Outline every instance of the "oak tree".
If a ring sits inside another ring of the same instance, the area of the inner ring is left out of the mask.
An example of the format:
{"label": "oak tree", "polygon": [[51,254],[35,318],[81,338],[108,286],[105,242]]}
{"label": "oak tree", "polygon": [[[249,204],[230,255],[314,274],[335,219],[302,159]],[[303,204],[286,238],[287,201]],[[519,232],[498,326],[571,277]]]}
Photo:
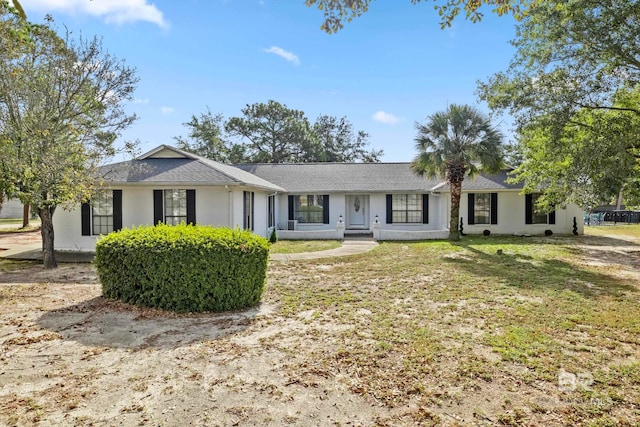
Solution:
{"label": "oak tree", "polygon": [[513,45],[518,49],[507,70],[479,83],[479,95],[495,111],[508,113],[514,118],[519,141],[526,160],[516,171],[516,181],[524,181],[526,192],[546,187],[541,208],[550,209],[556,203],[574,202],[586,206],[608,201],[620,192],[621,188],[635,185],[640,158],[640,144],[637,138],[640,104],[639,88],[640,82],[640,28],[637,24],[640,19],[640,5],[638,1],[596,0],[556,1],[538,3],[529,9],[527,16],[519,23]]}
{"label": "oak tree", "polygon": [[[508,14],[512,14],[517,20],[524,16],[531,5],[542,0],[445,0],[441,2],[437,0],[433,0],[434,7],[441,19],[441,28],[449,27],[457,16],[462,12],[473,22],[479,22],[483,18],[482,6],[492,6],[492,12],[500,16]],[[342,29],[345,23],[349,22],[367,12],[372,0],[305,0],[305,4],[310,7],[316,7],[324,13],[324,20],[321,26],[322,30],[328,33],[335,33]],[[410,0],[413,5],[420,4],[422,0]],[[428,0],[424,0],[423,3],[428,3]]]}
{"label": "oak tree", "polygon": [[[0,43],[0,152],[0,186],[8,194],[19,198],[23,204],[30,204],[40,217],[43,242],[43,259],[45,268],[55,268],[53,215],[58,206],[66,207],[89,198],[98,184],[97,165],[116,153],[115,140],[120,132],[137,118],[124,112],[123,101],[132,99],[134,87],[138,80],[134,70],[105,51],[99,39],[75,39],[68,32],[59,37],[50,19],[45,25],[31,26],[27,38],[2,39]],[[3,29],[18,34],[27,23],[22,19],[16,19],[16,12],[4,0],[0,4],[0,17]]]}

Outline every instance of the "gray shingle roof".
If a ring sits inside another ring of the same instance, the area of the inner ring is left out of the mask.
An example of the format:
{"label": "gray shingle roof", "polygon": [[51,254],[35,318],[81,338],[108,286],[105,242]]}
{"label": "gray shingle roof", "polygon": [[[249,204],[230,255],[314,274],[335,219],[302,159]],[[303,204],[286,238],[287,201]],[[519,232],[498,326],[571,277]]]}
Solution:
{"label": "gray shingle roof", "polygon": [[[223,164],[166,146],[161,146],[144,155],[136,159],[104,166],[100,168],[100,175],[107,181],[111,183],[169,183],[189,185],[244,185],[256,187],[272,191],[284,191],[280,187],[259,177],[232,166]],[[184,157],[165,157],[153,158],[153,153],[158,151],[158,148],[162,148],[174,151]]]}
{"label": "gray shingle roof", "polygon": [[[288,164],[254,164],[226,165],[166,145],[162,145],[133,160],[104,166],[100,169],[101,176],[110,183],[153,183],[192,185],[245,185],[273,191],[296,193],[355,192],[416,192],[439,191],[446,192],[450,189],[440,179],[419,177],[410,169],[410,163],[310,163]],[[463,183],[463,191],[486,191],[512,189],[522,189],[522,184],[506,184],[507,170],[492,176],[478,174],[473,179],[467,178]]]}
{"label": "gray shingle roof", "polygon": [[[516,184],[509,184],[505,182],[508,177],[508,173],[511,170],[504,170],[494,175],[490,175],[479,173],[472,178],[466,177],[462,185],[462,190],[466,192],[481,191],[510,190],[520,190],[524,187],[522,183]],[[439,191],[448,192],[450,188],[446,185],[441,185],[435,190]]]}
{"label": "gray shingle roof", "polygon": [[436,179],[426,179],[413,173],[410,168],[410,163],[303,163],[301,164],[242,164],[236,166],[258,176],[283,188],[289,193],[324,192],[374,192],[427,191],[440,182]]}

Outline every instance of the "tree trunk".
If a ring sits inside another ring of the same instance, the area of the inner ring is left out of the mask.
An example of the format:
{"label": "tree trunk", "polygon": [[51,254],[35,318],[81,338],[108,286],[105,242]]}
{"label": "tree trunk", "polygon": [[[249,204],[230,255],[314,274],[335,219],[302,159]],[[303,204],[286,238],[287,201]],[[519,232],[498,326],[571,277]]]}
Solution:
{"label": "tree trunk", "polygon": [[459,218],[461,193],[461,189],[462,183],[460,182],[450,183],[451,195],[450,225],[449,240],[455,241],[460,240],[459,223]]}
{"label": "tree trunk", "polygon": [[623,194],[623,190],[621,189],[618,195],[616,205],[616,210],[621,210],[622,208]]}
{"label": "tree trunk", "polygon": [[45,208],[47,207],[38,209],[38,211],[41,221],[41,230],[43,254],[43,264],[45,269],[57,268],[57,264],[54,253],[54,231],[52,219],[54,208]]}
{"label": "tree trunk", "polygon": [[30,205],[28,204],[24,204],[23,207],[23,219],[22,228],[27,228],[29,225],[29,217]]}

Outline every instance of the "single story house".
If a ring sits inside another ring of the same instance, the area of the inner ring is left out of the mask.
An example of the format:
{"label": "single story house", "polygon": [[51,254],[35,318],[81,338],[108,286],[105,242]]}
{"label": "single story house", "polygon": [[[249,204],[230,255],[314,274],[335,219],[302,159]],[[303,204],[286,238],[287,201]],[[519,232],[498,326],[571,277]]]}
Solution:
{"label": "single story house", "polygon": [[[265,237],[276,227],[279,239],[341,239],[351,234],[368,234],[379,240],[417,240],[446,238],[448,234],[450,197],[449,187],[440,180],[417,176],[411,171],[409,163],[335,163],[226,165],[166,145],[162,145],[135,159],[105,166],[100,169],[106,188],[92,200],[70,210],[58,210],[54,216],[55,248],[59,250],[92,251],[99,235],[126,227],[164,223],[176,224],[182,222],[249,229]],[[506,183],[507,170],[494,176],[480,175],[464,181],[460,213],[465,234],[520,234],[542,235],[548,230],[556,234],[572,234],[575,217],[579,234],[583,232],[582,210],[576,205],[566,205],[549,214],[538,214],[534,209],[536,194],[521,195],[521,186]]]}

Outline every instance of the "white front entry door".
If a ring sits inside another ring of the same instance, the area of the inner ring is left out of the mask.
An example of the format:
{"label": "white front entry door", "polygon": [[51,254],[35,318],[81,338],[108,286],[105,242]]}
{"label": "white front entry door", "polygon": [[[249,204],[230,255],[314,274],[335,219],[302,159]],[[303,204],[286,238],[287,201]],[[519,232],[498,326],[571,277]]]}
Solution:
{"label": "white front entry door", "polygon": [[368,222],[369,199],[368,195],[349,195],[346,200],[347,204],[346,208],[347,212],[347,220],[346,227],[356,229],[369,229]]}

